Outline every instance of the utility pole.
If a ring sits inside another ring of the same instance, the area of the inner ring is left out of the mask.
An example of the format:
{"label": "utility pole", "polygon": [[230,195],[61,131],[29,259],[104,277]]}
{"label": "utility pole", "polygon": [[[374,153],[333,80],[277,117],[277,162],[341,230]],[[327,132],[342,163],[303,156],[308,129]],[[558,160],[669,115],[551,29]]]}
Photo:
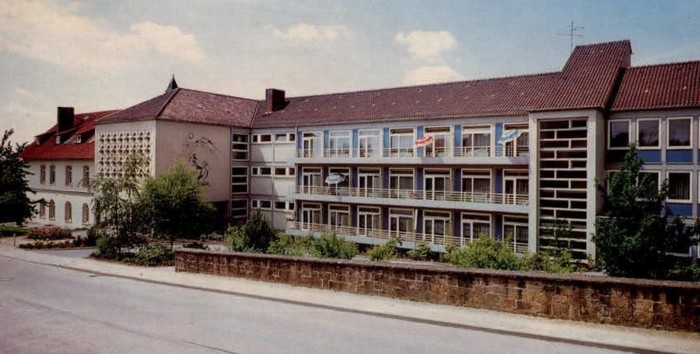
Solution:
{"label": "utility pole", "polygon": [[574,47],[574,38],[582,38],[584,34],[579,34],[575,32],[585,29],[581,26],[575,26],[575,25],[574,21],[571,21],[567,33],[557,33],[557,35],[566,36],[568,36],[570,40],[570,51],[573,51]]}

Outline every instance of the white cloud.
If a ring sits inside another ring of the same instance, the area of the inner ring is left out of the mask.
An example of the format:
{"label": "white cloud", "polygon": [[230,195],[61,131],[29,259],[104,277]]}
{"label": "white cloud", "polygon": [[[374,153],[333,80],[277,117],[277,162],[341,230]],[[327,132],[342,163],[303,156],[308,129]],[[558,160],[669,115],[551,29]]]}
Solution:
{"label": "white cloud", "polygon": [[441,31],[437,32],[431,31],[414,31],[407,34],[402,32],[397,34],[394,39],[396,43],[406,46],[411,55],[418,59],[427,60],[431,60],[436,58],[443,52],[451,49],[455,47],[457,42],[449,31]]}
{"label": "white cloud", "polygon": [[41,133],[52,125],[55,113],[45,109],[46,99],[44,94],[29,91],[21,88],[16,88],[13,96],[0,113],[0,120],[6,128],[14,129],[15,132],[11,138],[13,142],[30,142],[34,135]]}
{"label": "white cloud", "polygon": [[[193,34],[186,34],[174,26],[165,26],[150,22],[135,23],[128,32],[120,32],[105,21],[80,15],[78,5],[65,5],[52,0],[42,1],[20,1],[0,0],[0,50],[14,53],[33,59],[50,63],[76,73],[87,75],[116,75],[131,67],[136,67],[145,61],[152,61],[164,58],[192,62],[200,61],[205,57]],[[160,57],[153,58],[153,53]]]}
{"label": "white cloud", "polygon": [[448,66],[428,66],[412,70],[406,73],[404,77],[404,84],[411,85],[434,83],[454,81],[463,79],[463,76],[450,67]]}
{"label": "white cloud", "polygon": [[275,26],[271,25],[264,27],[276,37],[299,42],[307,42],[321,40],[327,40],[332,41],[344,36],[349,36],[350,32],[345,26],[317,26],[306,23],[299,23],[290,27],[285,31],[281,30]]}

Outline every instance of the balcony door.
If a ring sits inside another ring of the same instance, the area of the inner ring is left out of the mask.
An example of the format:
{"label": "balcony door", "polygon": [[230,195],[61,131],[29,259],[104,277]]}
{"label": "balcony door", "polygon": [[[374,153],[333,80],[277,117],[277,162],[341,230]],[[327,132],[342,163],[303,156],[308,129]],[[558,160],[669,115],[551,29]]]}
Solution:
{"label": "balcony door", "polygon": [[329,205],[329,219],[328,219],[331,230],[338,231],[342,231],[342,228],[351,226],[350,217],[350,206],[346,205]]}
{"label": "balcony door", "polygon": [[505,170],[504,173],[503,189],[504,193],[504,204],[518,204],[522,205],[526,203],[528,198],[528,191],[529,187],[528,172],[527,170],[519,171],[521,170]]}
{"label": "balcony door", "polygon": [[445,238],[451,233],[450,214],[449,212],[430,212],[426,211],[424,215],[424,233],[423,240],[436,244],[445,244]]}
{"label": "balcony door", "polygon": [[424,177],[425,192],[424,196],[426,200],[445,200],[446,194],[450,189],[451,179],[451,170],[432,170],[426,169]]}
{"label": "balcony door", "polygon": [[320,168],[302,168],[302,194],[318,194],[323,185],[322,182],[322,176]]}
{"label": "balcony door", "polygon": [[377,207],[358,207],[358,235],[365,236],[371,236],[377,231],[381,230],[381,209]]}
{"label": "balcony door", "polygon": [[313,231],[316,226],[322,224],[321,206],[319,204],[304,203],[302,206],[302,230],[308,230]]}
{"label": "balcony door", "polygon": [[302,156],[305,158],[321,157],[322,145],[321,133],[303,133],[302,140]]}
{"label": "balcony door", "polygon": [[390,235],[397,237],[403,240],[406,239],[406,233],[415,233],[414,220],[414,213],[412,209],[389,209],[389,227]]}
{"label": "balcony door", "polygon": [[381,188],[381,174],[379,169],[366,169],[360,168],[358,171],[358,176],[359,196],[366,197],[370,197],[375,196],[375,189]]}

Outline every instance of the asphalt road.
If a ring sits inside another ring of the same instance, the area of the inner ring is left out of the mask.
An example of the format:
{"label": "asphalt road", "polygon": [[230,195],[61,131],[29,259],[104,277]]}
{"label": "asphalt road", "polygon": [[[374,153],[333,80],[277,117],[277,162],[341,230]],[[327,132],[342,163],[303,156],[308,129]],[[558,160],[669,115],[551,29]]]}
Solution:
{"label": "asphalt road", "polygon": [[345,312],[234,295],[92,274],[0,256],[0,353],[285,353],[582,353],[610,353],[615,351],[600,348],[468,329],[448,327],[397,319]]}

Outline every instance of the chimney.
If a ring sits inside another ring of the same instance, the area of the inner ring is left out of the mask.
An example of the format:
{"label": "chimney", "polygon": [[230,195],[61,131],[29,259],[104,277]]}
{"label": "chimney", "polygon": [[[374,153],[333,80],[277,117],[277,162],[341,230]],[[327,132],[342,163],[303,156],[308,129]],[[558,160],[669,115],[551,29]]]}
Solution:
{"label": "chimney", "polygon": [[286,102],[285,101],[285,91],[272,88],[268,88],[270,89],[266,89],[265,113],[271,113],[275,111],[284,107]]}
{"label": "chimney", "polygon": [[57,120],[57,132],[61,132],[72,128],[74,124],[74,107],[58,107]]}

